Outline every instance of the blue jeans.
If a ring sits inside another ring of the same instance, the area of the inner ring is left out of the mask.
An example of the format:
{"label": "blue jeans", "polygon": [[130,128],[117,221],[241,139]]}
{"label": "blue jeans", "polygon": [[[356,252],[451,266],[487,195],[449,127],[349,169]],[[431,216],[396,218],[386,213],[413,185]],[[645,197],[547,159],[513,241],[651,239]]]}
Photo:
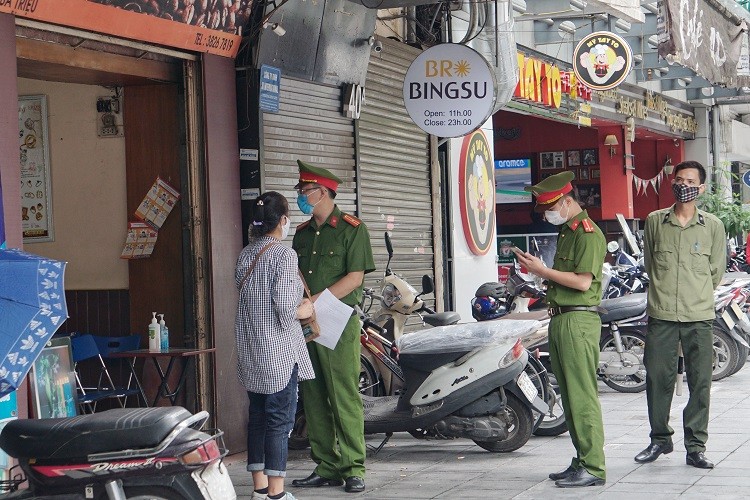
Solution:
{"label": "blue jeans", "polygon": [[288,452],[288,439],[294,424],[297,402],[298,368],[296,364],[292,371],[290,379],[286,387],[280,391],[272,394],[260,394],[248,391],[249,403],[249,410],[247,444],[247,470],[251,472],[262,471],[268,476],[274,476],[285,477]]}

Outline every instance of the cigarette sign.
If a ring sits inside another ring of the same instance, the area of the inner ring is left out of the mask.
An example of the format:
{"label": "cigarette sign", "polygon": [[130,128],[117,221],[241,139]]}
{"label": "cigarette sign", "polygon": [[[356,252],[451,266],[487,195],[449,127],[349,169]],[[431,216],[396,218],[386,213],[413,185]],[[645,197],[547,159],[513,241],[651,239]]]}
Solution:
{"label": "cigarette sign", "polygon": [[495,102],[495,83],[494,74],[486,60],[479,53],[468,47],[457,44],[439,44],[425,51],[414,60],[407,71],[403,88],[405,106],[413,122],[427,133],[441,137],[460,137],[468,134],[479,128],[491,115]]}

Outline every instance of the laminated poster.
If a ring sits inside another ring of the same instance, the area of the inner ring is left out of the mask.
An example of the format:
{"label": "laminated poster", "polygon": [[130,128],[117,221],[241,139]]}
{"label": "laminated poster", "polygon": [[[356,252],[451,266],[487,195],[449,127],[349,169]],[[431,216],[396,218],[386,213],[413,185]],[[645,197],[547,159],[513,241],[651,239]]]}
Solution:
{"label": "laminated poster", "polygon": [[144,199],[139,206],[135,213],[136,217],[149,224],[157,230],[161,228],[167,217],[174,207],[180,195],[175,189],[159,177],[158,177]]}
{"label": "laminated poster", "polygon": [[128,231],[126,241],[120,258],[125,259],[137,259],[150,257],[153,252],[158,235],[158,231],[148,224],[144,222],[128,222]]}

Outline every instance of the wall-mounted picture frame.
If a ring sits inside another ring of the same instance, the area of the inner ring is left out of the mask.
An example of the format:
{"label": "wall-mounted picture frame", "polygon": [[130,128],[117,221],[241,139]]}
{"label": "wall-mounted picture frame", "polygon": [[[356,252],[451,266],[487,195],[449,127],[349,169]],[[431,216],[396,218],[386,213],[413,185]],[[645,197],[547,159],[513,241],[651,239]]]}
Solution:
{"label": "wall-mounted picture frame", "polygon": [[581,150],[567,150],[567,163],[568,167],[577,167],[581,165]]}
{"label": "wall-mounted picture frame", "polygon": [[599,179],[600,177],[600,169],[592,169],[590,175],[591,179]]}
{"label": "wall-mounted picture frame", "polygon": [[598,151],[595,147],[590,149],[585,149],[581,150],[581,162],[582,166],[593,166],[599,164],[598,157]]}
{"label": "wall-mounted picture frame", "polygon": [[42,350],[32,367],[31,385],[33,397],[33,407],[35,418],[60,418],[76,416],[77,412],[77,392],[71,346],[71,341],[69,337],[52,338]]}
{"label": "wall-mounted picture frame", "polygon": [[580,168],[578,172],[578,176],[577,180],[582,181],[588,181],[589,179],[589,170],[586,168]]}
{"label": "wall-mounted picture frame", "polygon": [[25,243],[54,242],[51,189],[50,162],[47,105],[47,96],[43,95],[18,96],[18,114],[21,178],[21,210],[23,238]]}
{"label": "wall-mounted picture frame", "polygon": [[555,152],[544,152],[540,153],[540,168],[545,169],[561,169],[565,168],[565,156],[563,151],[557,151]]}
{"label": "wall-mounted picture frame", "polygon": [[579,184],[575,186],[576,198],[583,208],[597,207],[601,207],[601,187],[597,184],[585,184],[583,185]]}

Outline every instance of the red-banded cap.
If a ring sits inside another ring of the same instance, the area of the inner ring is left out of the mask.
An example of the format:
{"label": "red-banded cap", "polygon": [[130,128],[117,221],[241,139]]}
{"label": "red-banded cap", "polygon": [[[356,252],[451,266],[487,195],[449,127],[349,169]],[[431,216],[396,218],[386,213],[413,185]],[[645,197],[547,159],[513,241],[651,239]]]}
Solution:
{"label": "red-banded cap", "polygon": [[575,176],[572,171],[566,171],[552,175],[544,179],[535,185],[524,187],[525,190],[533,193],[536,197],[536,204],[534,208],[535,212],[543,212],[547,210],[566,194],[573,190],[571,182]]}

